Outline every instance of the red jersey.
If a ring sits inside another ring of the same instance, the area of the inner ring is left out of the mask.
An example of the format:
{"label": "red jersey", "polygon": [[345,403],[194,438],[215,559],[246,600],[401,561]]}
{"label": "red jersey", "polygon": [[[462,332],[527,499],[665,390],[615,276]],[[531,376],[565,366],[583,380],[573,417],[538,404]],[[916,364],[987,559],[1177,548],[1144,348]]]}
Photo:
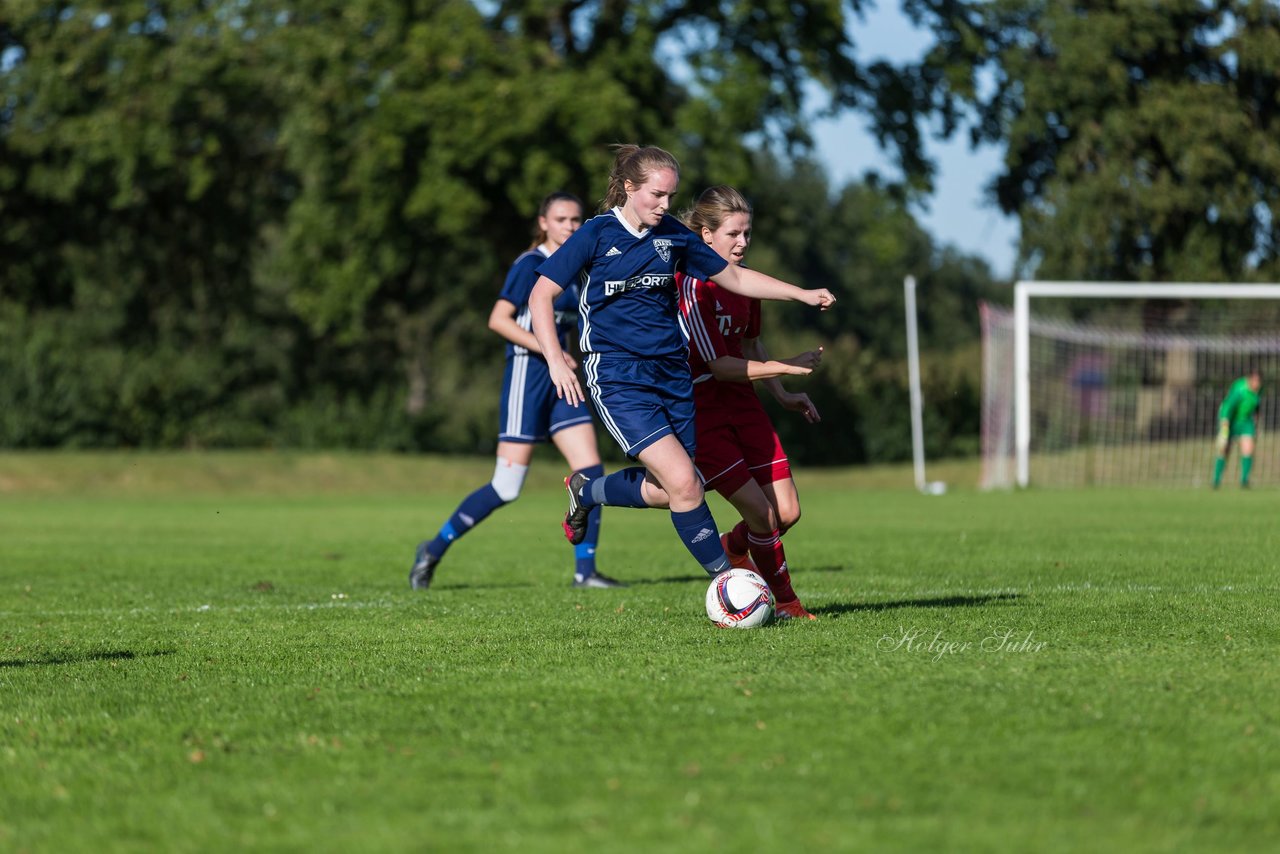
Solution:
{"label": "red jersey", "polygon": [[742,416],[745,407],[764,410],[750,381],[722,381],[715,379],[707,365],[716,359],[727,356],[743,359],[742,340],[759,337],[761,322],[761,301],[728,291],[709,281],[705,281],[677,272],[676,278],[681,324],[689,339],[689,363],[694,391],[695,404],[701,422],[706,415]]}

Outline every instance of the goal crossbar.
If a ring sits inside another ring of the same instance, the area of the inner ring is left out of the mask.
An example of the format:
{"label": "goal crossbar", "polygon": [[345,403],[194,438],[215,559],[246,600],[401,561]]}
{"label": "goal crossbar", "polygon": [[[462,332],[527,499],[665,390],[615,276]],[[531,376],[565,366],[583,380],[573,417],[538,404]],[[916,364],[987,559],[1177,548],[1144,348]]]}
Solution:
{"label": "goal crossbar", "polygon": [[1280,299],[1280,284],[1148,283],[1136,282],[1018,281],[1014,289],[1014,332],[1016,477],[1018,486],[1025,487],[1029,484],[1031,435],[1030,378],[1030,300],[1034,297],[1064,298],[1075,297],[1107,298],[1192,299]]}

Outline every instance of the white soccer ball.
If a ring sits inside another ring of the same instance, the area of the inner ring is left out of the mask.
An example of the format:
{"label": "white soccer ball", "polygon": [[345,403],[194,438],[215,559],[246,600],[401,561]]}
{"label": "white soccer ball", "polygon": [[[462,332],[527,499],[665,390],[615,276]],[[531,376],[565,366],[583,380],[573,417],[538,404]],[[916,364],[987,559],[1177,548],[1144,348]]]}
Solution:
{"label": "white soccer ball", "polygon": [[709,618],[716,626],[727,628],[754,628],[766,624],[774,615],[774,597],[765,580],[757,573],[747,569],[733,568],[718,575],[711,581],[706,594],[706,611]]}

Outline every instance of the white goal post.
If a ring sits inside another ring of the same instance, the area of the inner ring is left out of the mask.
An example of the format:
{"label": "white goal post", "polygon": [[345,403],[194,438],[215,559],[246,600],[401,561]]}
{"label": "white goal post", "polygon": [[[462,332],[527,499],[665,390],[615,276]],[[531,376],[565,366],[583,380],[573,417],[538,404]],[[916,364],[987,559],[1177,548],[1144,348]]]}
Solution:
{"label": "white goal post", "polygon": [[[1013,341],[1013,374],[1012,415],[1013,439],[1017,486],[1025,487],[1030,483],[1033,421],[1032,416],[1032,329],[1038,322],[1031,312],[1032,299],[1063,298],[1177,300],[1267,300],[1280,301],[1280,284],[1148,283],[1122,282],[1018,281],[1015,286],[1012,323]],[[1260,343],[1254,338],[1241,345],[1241,353],[1273,353],[1280,349],[1280,330],[1268,329],[1265,341]],[[1221,349],[1224,338],[1183,338],[1189,347],[1203,346],[1209,349]],[[984,382],[990,382],[994,371],[1004,369],[992,366],[990,354],[984,356]],[[1222,394],[1233,377],[1221,377]],[[991,347],[984,332],[984,350]],[[989,401],[984,398],[984,419]],[[1081,338],[1090,333],[1075,332]],[[984,439],[988,429],[984,424]],[[1227,363],[1234,366],[1238,361]]]}

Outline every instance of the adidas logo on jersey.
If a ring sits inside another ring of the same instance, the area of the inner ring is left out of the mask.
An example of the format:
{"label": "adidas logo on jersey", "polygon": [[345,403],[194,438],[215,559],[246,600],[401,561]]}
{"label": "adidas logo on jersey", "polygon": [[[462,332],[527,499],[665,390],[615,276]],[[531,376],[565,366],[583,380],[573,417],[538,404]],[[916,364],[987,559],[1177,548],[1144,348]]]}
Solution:
{"label": "adidas logo on jersey", "polygon": [[710,528],[703,528],[698,533],[691,541],[690,544],[696,544],[703,541],[709,537],[715,536],[715,534]]}
{"label": "adidas logo on jersey", "polygon": [[611,247],[605,254],[606,257],[618,256],[622,254],[616,247]]}

